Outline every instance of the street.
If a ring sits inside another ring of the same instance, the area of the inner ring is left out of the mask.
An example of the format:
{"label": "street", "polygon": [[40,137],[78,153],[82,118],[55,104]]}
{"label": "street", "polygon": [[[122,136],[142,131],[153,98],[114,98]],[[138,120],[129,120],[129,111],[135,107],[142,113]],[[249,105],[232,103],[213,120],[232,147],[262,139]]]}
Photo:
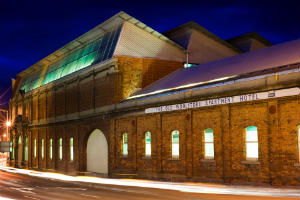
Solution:
{"label": "street", "polygon": [[128,187],[123,185],[113,185],[94,183],[76,183],[65,181],[36,177],[12,172],[8,172],[0,169],[0,199],[67,199],[71,199],[73,200],[85,198],[90,199],[129,199],[133,200],[138,199],[162,199],[171,200],[182,199],[191,200],[195,199],[212,200],[226,199],[227,200],[231,199],[235,200],[238,199],[242,200],[247,199],[262,199],[266,200],[271,199],[273,200],[278,199],[298,199],[300,198],[292,195],[272,197],[273,196],[259,196],[239,195],[217,194],[206,194],[194,192],[185,192],[173,190],[141,187],[133,186]]}

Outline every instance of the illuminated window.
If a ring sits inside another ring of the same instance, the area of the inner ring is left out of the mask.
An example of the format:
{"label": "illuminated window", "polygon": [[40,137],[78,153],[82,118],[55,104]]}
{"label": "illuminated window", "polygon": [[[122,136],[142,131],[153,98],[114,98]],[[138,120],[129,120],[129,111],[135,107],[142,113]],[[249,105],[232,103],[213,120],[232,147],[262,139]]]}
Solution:
{"label": "illuminated window", "polygon": [[24,157],[25,155],[24,160],[27,161],[28,161],[28,137],[26,137],[25,140],[25,145],[24,150],[25,152],[23,153],[25,153]]}
{"label": "illuminated window", "polygon": [[63,142],[62,138],[59,138],[59,160],[62,160],[63,158]]}
{"label": "illuminated window", "polygon": [[172,157],[174,158],[178,158],[179,156],[179,132],[178,130],[174,130],[173,132],[172,130]]}
{"label": "illuminated window", "polygon": [[190,63],[186,64],[188,63],[184,63],[184,68],[187,68],[192,67],[197,65],[198,64]]}
{"label": "illuminated window", "polygon": [[14,160],[14,139],[10,144],[10,148],[11,158],[9,159]]}
{"label": "illuminated window", "polygon": [[205,159],[214,159],[214,140],[213,129],[209,128],[204,131],[204,155]]}
{"label": "illuminated window", "polygon": [[70,138],[70,161],[73,161],[74,157],[73,146],[73,138]]}
{"label": "illuminated window", "polygon": [[37,148],[36,139],[34,139],[34,158],[36,158],[37,152]]}
{"label": "illuminated window", "polygon": [[42,139],[41,142],[41,156],[43,160],[44,157],[44,139]]}
{"label": "illuminated window", "polygon": [[49,156],[52,161],[53,155],[53,141],[51,138],[49,141]]}
{"label": "illuminated window", "polygon": [[18,142],[19,145],[22,145],[22,137],[20,135]]}
{"label": "illuminated window", "polygon": [[257,127],[253,126],[251,126],[246,128],[246,159],[250,160],[254,160],[258,159],[258,140]]}
{"label": "illuminated window", "polygon": [[21,84],[21,90],[24,90],[26,92],[30,91],[36,88],[49,83],[66,76],[70,74],[92,65],[112,58],[119,36],[122,26],[120,25],[112,30],[108,31],[100,38],[99,37],[95,40],[79,48],[71,53],[63,56],[63,58],[56,62],[54,62],[48,66],[46,71],[42,70],[35,74],[24,79]]}
{"label": "illuminated window", "polygon": [[151,156],[151,131],[150,133],[149,131],[145,133],[145,155],[147,156]]}
{"label": "illuminated window", "polygon": [[123,133],[122,138],[122,154],[123,156],[127,156],[128,154],[128,134],[127,133]]}

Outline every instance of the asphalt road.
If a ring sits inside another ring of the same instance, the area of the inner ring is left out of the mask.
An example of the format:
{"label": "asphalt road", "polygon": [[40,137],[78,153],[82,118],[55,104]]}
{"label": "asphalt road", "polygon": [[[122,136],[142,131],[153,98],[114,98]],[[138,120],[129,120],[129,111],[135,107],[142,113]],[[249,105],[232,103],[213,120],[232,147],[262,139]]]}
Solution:
{"label": "asphalt road", "polygon": [[99,184],[95,185],[90,185],[85,183],[79,184],[75,184],[68,182],[58,181],[18,174],[0,171],[0,199],[4,198],[13,199],[20,199],[24,200],[29,199],[43,199],[41,200],[64,199],[79,200],[86,199],[116,200],[125,199],[131,200],[144,199],[152,199],[177,200],[181,199],[188,200],[192,200],[196,199],[203,200],[227,200],[261,199],[266,200],[270,199],[274,200],[281,199],[299,199],[297,198],[262,197],[250,196],[224,195],[211,194],[191,193],[170,190],[166,190],[135,187],[129,187],[110,185],[103,185]]}

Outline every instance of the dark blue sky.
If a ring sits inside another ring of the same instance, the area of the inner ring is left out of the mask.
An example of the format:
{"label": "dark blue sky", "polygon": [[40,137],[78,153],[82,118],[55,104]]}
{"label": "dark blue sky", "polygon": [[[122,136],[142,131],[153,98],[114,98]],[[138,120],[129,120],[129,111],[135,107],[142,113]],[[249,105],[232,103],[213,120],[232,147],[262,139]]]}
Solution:
{"label": "dark blue sky", "polygon": [[192,20],[224,39],[226,39],[255,30],[274,44],[292,40],[299,38],[300,28],[300,0],[230,0],[164,1],[116,1],[84,0],[62,1],[53,0],[51,1],[2,1],[0,8],[0,40],[1,44],[0,51],[0,107],[5,98],[1,98],[1,94],[10,86],[10,78],[14,78],[16,74],[53,52],[64,45],[107,19],[122,10],[133,16],[159,32],[163,32],[178,25]]}

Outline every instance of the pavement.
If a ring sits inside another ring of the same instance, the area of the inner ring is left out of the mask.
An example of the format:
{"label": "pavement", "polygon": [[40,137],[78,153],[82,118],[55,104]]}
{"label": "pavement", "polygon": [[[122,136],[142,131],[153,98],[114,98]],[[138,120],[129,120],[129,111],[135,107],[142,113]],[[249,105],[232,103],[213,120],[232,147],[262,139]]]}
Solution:
{"label": "pavement", "polygon": [[[71,199],[76,199],[84,196],[94,199],[182,199],[259,199],[300,199],[300,193],[299,188],[293,187],[273,187],[251,186],[244,186],[200,183],[188,182],[168,182],[132,179],[116,179],[81,176],[72,176],[56,173],[44,172],[6,167],[0,167],[0,197],[17,199]],[[53,191],[57,194],[63,195],[52,198],[51,196]],[[15,179],[15,183],[10,181]],[[24,196],[22,198],[18,195]],[[13,184],[18,183],[18,185]]]}

